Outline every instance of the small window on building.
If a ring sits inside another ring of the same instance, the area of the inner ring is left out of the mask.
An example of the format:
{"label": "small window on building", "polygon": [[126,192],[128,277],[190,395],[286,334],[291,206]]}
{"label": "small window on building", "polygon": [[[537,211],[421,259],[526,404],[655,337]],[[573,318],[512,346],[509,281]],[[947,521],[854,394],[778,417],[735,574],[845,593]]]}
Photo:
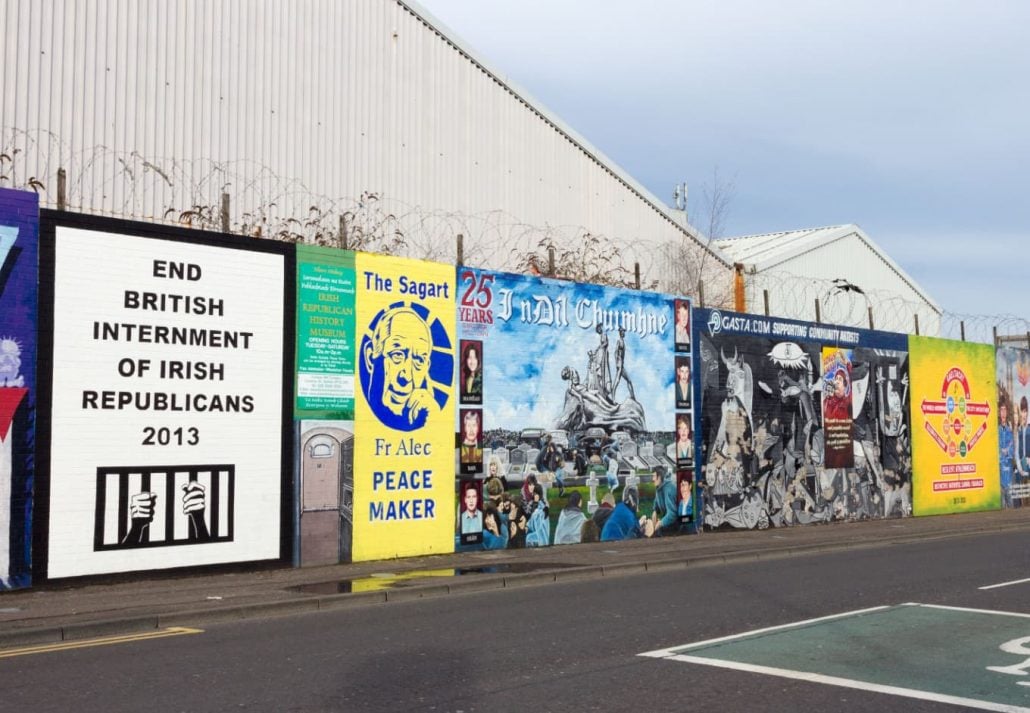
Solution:
{"label": "small window on building", "polygon": [[319,443],[311,446],[310,451],[310,457],[315,458],[327,458],[332,457],[333,453],[332,445],[328,443]]}

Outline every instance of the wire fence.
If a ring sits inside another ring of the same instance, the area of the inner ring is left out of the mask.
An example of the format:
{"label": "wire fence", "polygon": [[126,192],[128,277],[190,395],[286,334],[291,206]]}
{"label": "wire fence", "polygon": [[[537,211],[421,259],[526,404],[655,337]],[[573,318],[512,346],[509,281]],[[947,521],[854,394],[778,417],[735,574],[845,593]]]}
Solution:
{"label": "wire fence", "polygon": [[663,242],[637,236],[605,235],[586,225],[530,223],[502,209],[475,213],[426,207],[374,190],[364,190],[353,196],[334,197],[312,190],[302,181],[281,177],[266,166],[250,161],[225,162],[146,157],[137,152],[120,152],[101,146],[75,151],[50,132],[29,132],[5,129],[0,136],[0,185],[37,190],[43,206],[302,243],[331,246],[443,262],[456,262],[489,269],[520,271],[535,268],[543,273],[578,281],[695,294],[702,283],[709,285],[707,303],[725,307],[731,306],[730,266],[706,257],[707,250],[684,232],[679,240]]}
{"label": "wire fence", "polygon": [[[0,186],[37,191],[43,206],[293,242],[337,247],[507,271],[534,272],[577,281],[654,290],[691,296],[704,307],[734,308],[734,272],[685,234],[682,239],[659,241],[639,237],[603,235],[584,225],[529,223],[502,209],[475,213],[424,207],[370,189],[353,196],[335,197],[318,193],[299,180],[281,177],[266,166],[250,161],[227,162],[146,157],[137,152],[119,152],[100,145],[74,152],[51,132],[4,129],[0,137]],[[849,283],[780,272],[744,276],[747,311],[779,317],[1030,348],[1030,321],[1013,315],[977,315],[934,311],[927,303],[888,290],[862,290]]]}

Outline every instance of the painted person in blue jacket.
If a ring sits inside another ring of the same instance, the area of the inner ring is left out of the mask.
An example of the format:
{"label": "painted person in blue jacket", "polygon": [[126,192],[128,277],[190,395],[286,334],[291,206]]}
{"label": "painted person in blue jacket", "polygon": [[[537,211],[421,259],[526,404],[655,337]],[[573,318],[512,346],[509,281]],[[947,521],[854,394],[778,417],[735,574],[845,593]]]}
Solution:
{"label": "painted person in blue jacket", "polygon": [[490,550],[507,548],[509,539],[509,529],[507,517],[501,514],[497,507],[492,503],[488,503],[484,509],[483,514],[483,548]]}
{"label": "painted person in blue jacket", "polygon": [[638,493],[636,487],[630,487],[625,490],[621,501],[617,504],[605,523],[601,535],[601,541],[616,541],[641,537],[642,533],[640,529],[637,515]]}
{"label": "painted person in blue jacket", "polygon": [[1013,478],[1015,442],[1012,427],[1008,419],[1008,406],[1005,400],[1000,400],[998,408],[999,430],[1000,480],[1004,507],[1012,507],[1013,503],[1011,492],[1011,487]]}
{"label": "painted person in blue jacket", "polygon": [[664,467],[659,465],[654,468],[652,477],[655,488],[655,494],[654,509],[650,519],[652,523],[644,528],[648,536],[656,536],[673,533],[678,527],[677,499],[676,486],[674,480]]}

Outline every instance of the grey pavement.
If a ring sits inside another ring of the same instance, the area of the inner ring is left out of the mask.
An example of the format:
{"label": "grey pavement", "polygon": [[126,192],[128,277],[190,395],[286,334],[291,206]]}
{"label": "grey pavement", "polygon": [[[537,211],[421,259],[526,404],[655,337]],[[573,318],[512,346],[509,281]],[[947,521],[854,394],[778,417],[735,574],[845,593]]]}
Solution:
{"label": "grey pavement", "polygon": [[760,531],[724,531],[687,536],[491,552],[468,552],[392,560],[302,568],[282,566],[249,570],[131,575],[113,579],[50,583],[31,589],[0,594],[0,648],[152,630],[172,626],[201,626],[221,621],[299,613],[354,606],[383,606],[392,602],[468,592],[553,584],[574,579],[644,575],[650,572],[716,566],[723,563],[800,556],[814,552],[898,545],[910,542],[1014,530],[1030,532],[1030,508],[982,513],[816,525]]}

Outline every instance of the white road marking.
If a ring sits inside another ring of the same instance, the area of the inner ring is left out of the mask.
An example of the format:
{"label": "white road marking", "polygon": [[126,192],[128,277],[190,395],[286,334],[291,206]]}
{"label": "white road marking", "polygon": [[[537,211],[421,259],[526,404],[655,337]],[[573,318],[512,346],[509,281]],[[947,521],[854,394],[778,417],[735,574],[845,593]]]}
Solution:
{"label": "white road marking", "polygon": [[1025,618],[1030,618],[1030,614],[1018,612],[1013,612],[972,608],[927,604],[915,604],[915,606],[965,612],[988,614],[1003,616],[1007,616]]}
{"label": "white road marking", "polygon": [[[943,694],[915,689],[879,684],[804,671],[765,666],[677,653],[711,645],[747,638],[771,632],[803,627],[807,625],[894,608],[890,604],[754,630],[738,634],[637,654],[642,656],[777,676],[791,679],[837,686],[916,699],[964,706],[981,710],[995,711],[1003,713],[1030,713],[1030,708]],[[908,602],[897,606],[908,606],[1026,618],[1030,618],[1030,614]]]}
{"label": "white road marking", "polygon": [[666,659],[756,673],[760,673],[809,682],[833,685],[854,689],[901,696],[915,699],[959,705],[982,710],[996,711],[1004,713],[1030,713],[1030,708],[947,695],[913,689],[871,683],[813,673],[684,655],[670,655]]}
{"label": "white road marking", "polygon": [[1026,583],[1030,582],[1030,578],[1023,579],[1006,582],[984,586],[977,588],[980,590],[988,590],[1008,586]]}
{"label": "white road marking", "polygon": [[640,656],[659,658],[668,658],[673,656],[678,652],[693,648],[710,645],[780,630],[799,627],[815,623],[882,610],[891,608],[887,605],[857,610],[821,617],[765,628],[728,636],[638,654]]}

